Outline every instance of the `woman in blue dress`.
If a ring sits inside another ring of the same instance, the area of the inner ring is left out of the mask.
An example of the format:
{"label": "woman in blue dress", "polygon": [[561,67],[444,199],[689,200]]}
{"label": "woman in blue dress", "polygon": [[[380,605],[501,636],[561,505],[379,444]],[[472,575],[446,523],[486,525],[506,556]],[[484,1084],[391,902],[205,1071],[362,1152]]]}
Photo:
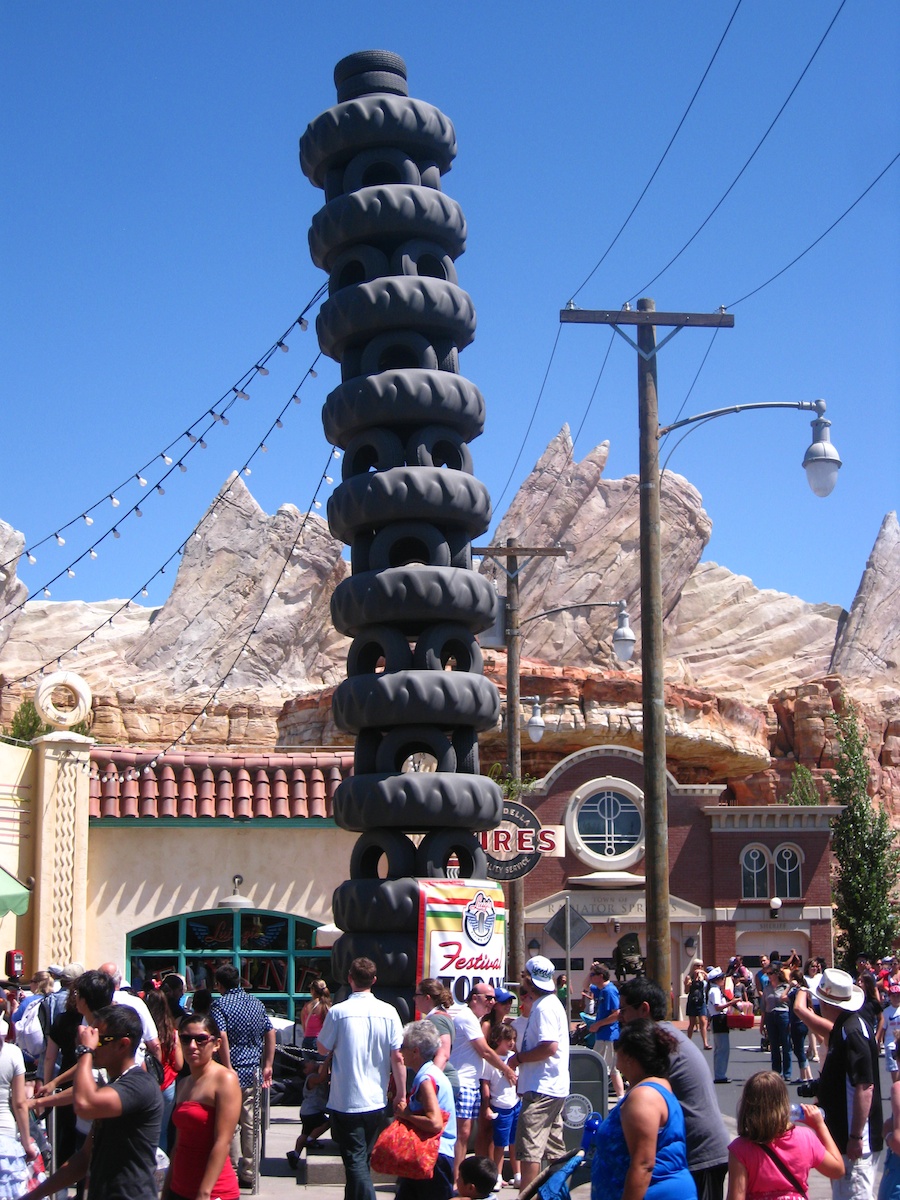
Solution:
{"label": "woman in blue dress", "polygon": [[685,1130],[682,1110],[668,1083],[669,1058],[677,1044],[672,1036],[653,1021],[642,1019],[624,1026],[616,1045],[617,1067],[631,1087],[597,1132],[592,1170],[591,1200],[697,1200],[696,1187],[687,1165]]}

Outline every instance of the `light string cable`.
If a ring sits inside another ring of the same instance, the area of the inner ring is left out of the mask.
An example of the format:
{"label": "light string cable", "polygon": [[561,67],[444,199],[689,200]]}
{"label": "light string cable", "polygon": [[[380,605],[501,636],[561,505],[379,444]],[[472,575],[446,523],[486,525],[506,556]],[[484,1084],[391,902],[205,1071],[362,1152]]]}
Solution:
{"label": "light string cable", "polygon": [[[228,425],[227,413],[238,400],[249,400],[248,388],[256,377],[269,375],[268,362],[278,350],[288,352],[287,338],[296,326],[305,331],[308,327],[307,313],[318,301],[327,289],[327,283],[320,287],[295,320],[261,357],[212,406],[200,415],[181,433],[139,468],[89,506],[45,536],[27,545],[21,553],[0,564],[0,583],[7,575],[7,568],[16,564],[24,557],[31,566],[36,563],[35,551],[54,539],[59,547],[65,545],[64,533],[82,521],[88,527],[94,524],[93,514],[108,501],[115,508],[121,507],[118,493],[136,481],[142,489],[148,486],[146,474],[159,458],[170,469],[150,488],[160,496],[166,494],[162,484],[175,470],[186,471],[184,461],[195,448],[205,449],[207,436],[217,423]],[[97,557],[87,550],[41,587],[45,590],[64,575],[73,573],[73,568],[80,559]],[[129,517],[142,515],[140,504],[136,504],[124,513],[119,523]],[[174,463],[172,453],[185,437],[189,444]],[[116,536],[113,525],[94,545],[110,536]],[[197,431],[208,419],[209,423]]]}
{"label": "light string cable", "polygon": [[[144,774],[148,774],[159,765],[159,761],[181,744],[186,744],[199,723],[205,720],[208,712],[241,658],[249,654],[250,642],[258,630],[263,617],[298,549],[307,525],[314,509],[322,506],[318,496],[323,486],[334,482],[328,472],[333,458],[340,458],[341,450],[332,449],[329,455],[310,503],[274,582],[250,628],[227,670],[220,678],[200,711],[164,749],[155,754],[150,763],[144,767]],[[139,778],[139,773],[133,768],[129,768],[130,778]],[[119,775],[119,780],[123,782],[126,776]]]}
{"label": "light string cable", "polygon": [[630,222],[648,191],[669,153],[689,114],[712,68],[742,4],[742,0],[738,1],[693,94],[660,158],[627,216],[596,264],[578,287],[572,294],[570,302],[576,298],[598,270],[614,247]]}
{"label": "light string cable", "polygon": [[[217,519],[219,506],[230,504],[230,488],[218,492],[212,504],[191,532],[144,582],[106,618],[67,649],[47,660],[40,666],[18,677],[3,681],[0,690],[12,687],[44,674],[45,670],[53,666],[60,667],[64,658],[71,654],[77,655],[85,644],[94,642],[97,634],[107,626],[111,627],[116,619],[141,597],[147,597],[149,587],[155,580],[166,573],[166,569],[181,555],[191,539],[200,537],[200,530],[206,521]],[[315,357],[289,399],[282,407],[257,445],[235,474],[239,476],[249,476],[252,470],[251,465],[258,455],[268,451],[267,440],[273,432],[283,427],[283,419],[292,404],[301,404],[300,391],[307,380],[317,378],[316,365],[322,357],[321,350]],[[317,497],[323,482],[332,482],[331,477],[324,473],[313,501],[313,507],[321,507]],[[1,620],[10,614],[6,613]]]}
{"label": "light string cable", "polygon": [[648,289],[678,260],[699,235],[722,205],[744,174],[764,144],[793,97],[813,63],[848,0],[841,0],[839,6],[789,93],[755,147],[723,194],[695,231],[666,264],[644,285],[629,298],[629,302],[647,293]]}
{"label": "light string cable", "polygon": [[[743,0],[738,1],[699,82],[662,155],[622,225],[600,259],[572,295],[570,302],[579,294],[603,263],[634,215],[660,169],[686,120],[742,4]],[[525,448],[527,439],[537,414],[556,352],[560,336],[558,332],[554,342],[538,396],[518,453],[502,490],[494,505],[498,507],[506,495]]]}

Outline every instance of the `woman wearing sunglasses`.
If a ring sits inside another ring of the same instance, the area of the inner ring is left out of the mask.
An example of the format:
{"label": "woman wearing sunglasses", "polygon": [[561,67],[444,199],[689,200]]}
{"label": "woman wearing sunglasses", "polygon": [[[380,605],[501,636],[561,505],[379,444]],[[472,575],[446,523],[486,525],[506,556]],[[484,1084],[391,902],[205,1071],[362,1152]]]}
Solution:
{"label": "woman wearing sunglasses", "polygon": [[176,1139],[162,1200],[239,1200],[240,1192],[237,1177],[229,1157],[232,1138],[240,1117],[241,1091],[236,1073],[215,1061],[214,1056],[221,1045],[220,1030],[210,1015],[188,1014],[180,1022],[178,1037],[190,1075],[182,1080],[177,1087],[173,1120],[176,1130]]}

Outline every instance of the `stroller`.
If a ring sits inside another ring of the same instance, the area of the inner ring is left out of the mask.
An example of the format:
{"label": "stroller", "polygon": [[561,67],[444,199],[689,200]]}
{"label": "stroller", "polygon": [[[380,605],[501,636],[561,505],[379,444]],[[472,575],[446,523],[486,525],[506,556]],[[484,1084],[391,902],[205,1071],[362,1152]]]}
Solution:
{"label": "stroller", "polygon": [[581,1146],[550,1162],[521,1193],[520,1200],[568,1200],[570,1193],[570,1180],[579,1168],[592,1156],[596,1132],[603,1120],[601,1114],[593,1112],[585,1122]]}

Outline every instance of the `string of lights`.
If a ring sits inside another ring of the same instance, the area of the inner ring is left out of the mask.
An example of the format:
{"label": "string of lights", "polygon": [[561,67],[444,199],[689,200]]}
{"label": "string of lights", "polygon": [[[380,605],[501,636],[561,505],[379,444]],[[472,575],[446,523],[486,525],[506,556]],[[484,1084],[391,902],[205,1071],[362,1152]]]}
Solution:
{"label": "string of lights", "polygon": [[[199,713],[186,724],[179,735],[153,757],[150,763],[143,768],[143,774],[149,774],[158,766],[161,759],[181,745],[186,744],[199,725],[203,723],[225,684],[240,660],[249,653],[251,640],[259,629],[262,619],[295,555],[302,540],[305,529],[313,510],[321,506],[318,496],[323,486],[333,483],[332,477],[328,474],[332,458],[337,459],[341,458],[341,451],[335,448],[331,450],[310,503],[274,582],[251,628],[244,638],[229,667],[216,683]],[[128,779],[138,779],[141,775],[134,767],[117,777],[120,783]],[[92,766],[88,761],[82,765],[82,770],[89,772]],[[111,775],[100,776],[102,782],[110,782]]]}
{"label": "string of lights", "polygon": [[744,174],[769,136],[790,102],[813,63],[848,0],[840,0],[840,4],[796,81],[784,101],[755,147],[723,194],[695,231],[668,262],[644,285],[630,297],[629,302],[641,296],[646,296],[650,287],[669,270],[700,234],[730,194]]}
{"label": "string of lights", "polygon": [[[59,655],[20,677],[3,681],[2,687],[11,688],[43,675],[48,668],[62,667],[62,660],[71,654],[76,656],[85,644],[94,642],[97,634],[114,623],[139,598],[147,598],[152,582],[165,574],[167,569],[183,552],[191,538],[199,538],[201,528],[205,521],[217,519],[219,506],[230,503],[230,493],[226,490],[218,493],[211,506],[190,533],[151,575],[102,622],[79,639]],[[315,367],[322,356],[319,352],[293,392],[266,430],[261,439],[235,474],[249,476],[253,470],[251,465],[260,454],[268,452],[267,441],[275,430],[283,428],[284,418],[292,404],[301,404],[300,391],[308,379],[314,379],[318,376]],[[319,508],[318,494],[323,482],[331,482],[331,477],[324,474],[312,503],[314,507]],[[3,614],[0,618],[0,629],[4,620],[25,605],[24,601]]]}
{"label": "string of lights", "polygon": [[[327,290],[325,283],[317,291],[294,321],[257,361],[212,406],[197,417],[187,428],[141,466],[83,510],[44,536],[27,545],[21,553],[0,564],[0,581],[6,577],[6,568],[14,566],[23,556],[31,566],[37,563],[36,551],[54,540],[59,547],[65,546],[65,533],[80,522],[89,527],[94,524],[94,514],[108,502],[115,509],[122,505],[118,495],[136,481],[142,490],[148,487],[147,475],[159,459],[169,469],[151,488],[160,496],[165,494],[161,485],[175,470],[186,471],[184,460],[195,448],[206,449],[206,437],[217,424],[228,426],[228,412],[238,400],[246,401],[250,399],[249,389],[255,378],[269,375],[268,361],[279,351],[287,353],[289,349],[287,340],[296,326],[305,332],[308,327],[307,314]],[[44,589],[64,575],[74,573],[72,569],[79,560],[75,560],[44,585]],[[122,516],[143,515],[138,502]],[[173,453],[186,438],[188,445],[177,455]],[[103,537],[117,536],[114,525]],[[97,557],[87,550],[80,558]]]}
{"label": "string of lights", "polygon": [[742,0],[738,1],[693,94],[660,158],[624,221],[593,268],[578,287],[572,294],[571,300],[575,299],[591,279],[606,259],[627,227],[660,170],[685,122],[712,68],[742,4]]}

